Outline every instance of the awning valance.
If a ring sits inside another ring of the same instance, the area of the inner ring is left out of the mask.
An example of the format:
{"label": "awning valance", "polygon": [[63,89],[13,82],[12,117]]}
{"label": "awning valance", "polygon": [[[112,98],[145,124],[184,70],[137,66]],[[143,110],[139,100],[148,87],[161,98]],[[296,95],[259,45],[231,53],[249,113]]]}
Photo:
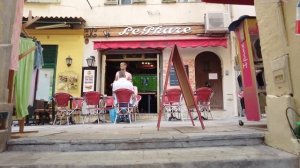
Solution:
{"label": "awning valance", "polygon": [[244,5],[254,5],[254,0],[202,0],[202,2],[212,3],[216,3],[229,4]]}
{"label": "awning valance", "polygon": [[179,47],[183,48],[190,47],[194,48],[195,47],[222,47],[226,48],[227,46],[227,38],[223,37],[225,38],[207,38],[187,39],[182,39],[162,40],[164,39],[158,40],[149,40],[121,41],[94,41],[94,49],[98,50],[119,49],[161,49],[169,47],[173,47],[175,44]]}

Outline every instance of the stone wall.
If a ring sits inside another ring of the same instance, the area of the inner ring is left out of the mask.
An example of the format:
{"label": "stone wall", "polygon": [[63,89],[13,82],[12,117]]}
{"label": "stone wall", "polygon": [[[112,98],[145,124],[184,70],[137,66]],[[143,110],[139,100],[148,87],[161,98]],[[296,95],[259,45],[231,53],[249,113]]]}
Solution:
{"label": "stone wall", "polygon": [[14,21],[15,12],[16,4],[17,0],[1,0],[0,3],[0,73],[0,109],[0,115],[2,115],[1,113],[6,112],[10,112],[7,114],[9,114],[7,118],[1,121],[2,123],[1,125],[2,129],[0,129],[0,152],[4,151],[6,147],[6,143],[10,136],[11,117],[12,113],[12,105],[8,103],[8,91],[7,87],[9,70],[10,63],[11,49],[11,43],[12,29]]}

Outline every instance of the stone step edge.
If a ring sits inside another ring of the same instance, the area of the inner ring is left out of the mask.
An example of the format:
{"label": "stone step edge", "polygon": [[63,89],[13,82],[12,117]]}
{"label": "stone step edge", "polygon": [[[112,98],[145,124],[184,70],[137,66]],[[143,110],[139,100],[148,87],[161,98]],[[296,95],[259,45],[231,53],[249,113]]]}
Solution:
{"label": "stone step edge", "polygon": [[231,135],[226,134],[222,135],[208,135],[210,136],[205,135],[201,136],[185,137],[162,138],[142,138],[136,139],[138,138],[129,139],[131,138],[125,139],[91,139],[69,140],[59,140],[39,138],[33,139],[13,139],[9,140],[7,144],[10,145],[16,145],[20,144],[25,145],[46,144],[44,145],[59,144],[83,144],[87,143],[92,144],[101,144],[122,143],[145,143],[166,142],[187,142],[187,141],[191,142],[200,141],[221,140],[230,140],[230,139],[234,140],[255,139],[264,139],[264,133],[251,133],[247,134],[243,134]]}
{"label": "stone step edge", "polygon": [[103,168],[108,167],[121,168],[148,168],[175,167],[179,168],[188,167],[229,167],[236,168],[240,167],[255,168],[259,167],[270,168],[298,168],[299,164],[298,157],[294,155],[263,145],[259,145],[254,147],[250,146],[211,147],[186,149],[169,149],[147,150],[123,151],[110,151],[88,152],[43,152],[39,153],[29,152],[8,152],[0,153],[0,167],[20,167],[25,168],[34,167],[56,167],[60,168],[65,167],[98,167]]}

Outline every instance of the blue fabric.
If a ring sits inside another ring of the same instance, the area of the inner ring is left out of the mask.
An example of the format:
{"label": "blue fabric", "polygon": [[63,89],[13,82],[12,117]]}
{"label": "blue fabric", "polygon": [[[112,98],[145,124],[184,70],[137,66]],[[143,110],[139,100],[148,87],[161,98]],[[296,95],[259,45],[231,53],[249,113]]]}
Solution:
{"label": "blue fabric", "polygon": [[41,69],[44,64],[43,57],[43,49],[39,41],[36,41],[35,44],[36,46],[34,58],[34,68],[37,69]]}
{"label": "blue fabric", "polygon": [[110,109],[109,112],[111,122],[114,123],[114,121],[116,117],[116,109],[114,108],[112,109]]}

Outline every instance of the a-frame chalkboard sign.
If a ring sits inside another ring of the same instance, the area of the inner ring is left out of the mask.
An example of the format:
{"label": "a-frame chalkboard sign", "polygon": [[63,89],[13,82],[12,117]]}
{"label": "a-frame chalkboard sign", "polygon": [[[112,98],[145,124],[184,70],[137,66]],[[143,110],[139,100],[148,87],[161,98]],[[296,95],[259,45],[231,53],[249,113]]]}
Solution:
{"label": "a-frame chalkboard sign", "polygon": [[[196,110],[198,117],[203,130],[205,128],[203,122],[200,111],[197,107],[191,87],[189,82],[188,77],[184,69],[184,66],[177,47],[175,44],[174,46],[170,56],[167,69],[163,92],[163,97],[166,95],[166,92],[169,80],[171,65],[173,64],[179,83],[180,89],[181,87],[182,92],[188,111],[191,121],[193,126],[195,126],[191,112],[192,110]],[[161,118],[163,114],[163,109],[164,99],[162,98],[160,105],[160,108],[158,116],[157,128],[159,131],[160,126]]]}

